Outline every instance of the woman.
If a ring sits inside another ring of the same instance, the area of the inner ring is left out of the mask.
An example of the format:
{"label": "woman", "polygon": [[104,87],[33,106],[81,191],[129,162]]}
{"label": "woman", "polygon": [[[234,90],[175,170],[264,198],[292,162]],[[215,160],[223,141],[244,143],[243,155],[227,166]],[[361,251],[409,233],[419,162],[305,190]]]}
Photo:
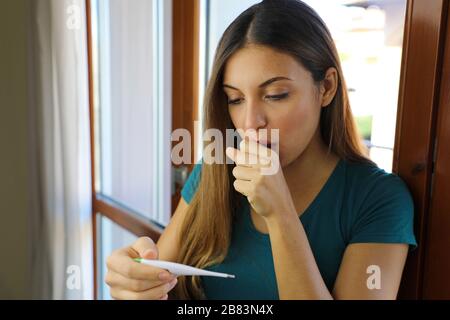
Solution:
{"label": "woman", "polygon": [[[119,299],[167,299],[169,292],[178,298],[241,299],[396,299],[409,245],[416,246],[413,230],[413,202],[406,186],[398,176],[387,173],[366,158],[351,112],[345,83],[337,52],[329,31],[318,15],[303,2],[294,0],[274,0],[260,3],[243,12],[226,30],[219,44],[205,98],[205,128],[216,128],[224,132],[230,128],[256,132],[242,143],[239,150],[232,148],[223,150],[236,164],[197,164],[182,191],[182,198],[172,219],[156,245],[148,238],[141,238],[131,246],[114,252],[108,259],[108,273],[106,279],[113,297]],[[135,263],[132,258],[139,257],[181,262],[197,267],[234,274],[236,279],[202,277],[175,277],[166,271]],[[270,152],[270,158],[254,151],[255,144],[271,145],[258,134],[263,129],[279,129],[278,152]],[[276,159],[281,165],[274,175],[262,175],[260,168]],[[251,154],[257,161],[250,165],[244,159]]]}

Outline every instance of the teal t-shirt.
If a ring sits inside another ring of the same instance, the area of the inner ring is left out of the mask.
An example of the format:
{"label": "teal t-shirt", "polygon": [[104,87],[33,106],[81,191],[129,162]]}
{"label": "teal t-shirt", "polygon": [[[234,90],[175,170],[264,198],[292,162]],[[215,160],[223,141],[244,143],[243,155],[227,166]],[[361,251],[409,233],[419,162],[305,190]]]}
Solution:
{"label": "teal t-shirt", "polygon": [[[346,246],[352,243],[407,243],[414,249],[417,245],[413,230],[414,207],[412,198],[406,185],[397,175],[388,173],[377,167],[368,164],[352,163],[341,159],[320,192],[300,217],[301,222],[306,233],[317,264],[326,285],[332,291]],[[206,299],[279,299],[269,235],[257,231],[251,219],[249,203],[245,200],[245,204],[233,222],[232,237],[228,253],[224,261],[207,269],[236,275],[235,279],[210,277],[201,277]],[[188,204],[194,195],[201,175],[201,163],[197,163],[180,193]]]}

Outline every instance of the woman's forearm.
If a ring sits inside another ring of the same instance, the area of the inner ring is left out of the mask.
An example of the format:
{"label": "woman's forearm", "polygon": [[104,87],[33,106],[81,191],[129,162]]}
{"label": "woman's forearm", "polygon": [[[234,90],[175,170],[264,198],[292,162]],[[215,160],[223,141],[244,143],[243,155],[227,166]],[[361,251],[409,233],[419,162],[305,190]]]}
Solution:
{"label": "woman's forearm", "polygon": [[279,299],[333,299],[323,280],[311,249],[304,229],[299,218],[295,212],[283,214],[278,213],[270,216],[266,221],[269,231],[275,270],[279,294]]}

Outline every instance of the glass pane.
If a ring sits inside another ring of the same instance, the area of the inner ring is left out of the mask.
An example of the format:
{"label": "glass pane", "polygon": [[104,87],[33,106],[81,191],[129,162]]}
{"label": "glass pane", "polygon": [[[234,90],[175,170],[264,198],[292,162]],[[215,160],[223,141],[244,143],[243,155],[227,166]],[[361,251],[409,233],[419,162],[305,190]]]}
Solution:
{"label": "glass pane", "polygon": [[168,60],[164,53],[171,48],[165,48],[166,28],[162,24],[167,16],[167,5],[162,0],[136,0],[132,1],[114,0],[104,1],[92,0],[93,16],[93,26],[94,80],[96,123],[96,156],[97,164],[96,191],[130,208],[148,218],[167,225],[170,215],[170,143],[162,143],[170,140],[170,108],[164,106],[170,93],[170,80],[164,68]]}
{"label": "glass pane", "polygon": [[106,265],[106,259],[116,249],[130,245],[138,238],[106,217],[99,215],[99,234],[98,241],[101,243],[97,243],[98,253],[99,257],[98,262],[98,289],[99,293],[98,298],[102,300],[110,300],[109,288],[104,281],[107,270]]}
{"label": "glass pane", "polygon": [[211,69],[212,64],[215,51],[219,41],[223,33],[232,21],[241,13],[251,6],[261,1],[259,0],[229,0],[225,1],[217,0],[208,0],[208,9],[206,13],[208,16],[207,22],[208,32],[208,49],[207,56],[209,69],[208,70],[208,76]]}
{"label": "glass pane", "polygon": [[373,161],[388,172],[392,172],[393,151],[395,135],[402,53],[404,27],[406,8],[406,0],[396,0],[334,1],[335,5],[324,6],[323,2],[310,0],[308,3],[317,10],[327,24],[332,33],[341,58],[342,66],[348,87],[351,106],[361,134],[370,151],[370,156]]}
{"label": "glass pane", "polygon": [[[392,165],[401,63],[405,15],[406,9],[406,0],[331,0],[327,1],[317,0],[307,0],[306,2],[316,10],[328,26],[336,43],[340,55],[344,73],[349,90],[350,103],[361,134],[370,150],[370,158],[389,173],[392,169]],[[206,75],[210,72],[214,54],[219,40],[228,25],[242,12],[250,6],[261,1],[249,0],[233,0],[229,1],[209,0],[203,13],[207,16],[202,19],[206,25],[209,44],[205,56],[208,68]]]}

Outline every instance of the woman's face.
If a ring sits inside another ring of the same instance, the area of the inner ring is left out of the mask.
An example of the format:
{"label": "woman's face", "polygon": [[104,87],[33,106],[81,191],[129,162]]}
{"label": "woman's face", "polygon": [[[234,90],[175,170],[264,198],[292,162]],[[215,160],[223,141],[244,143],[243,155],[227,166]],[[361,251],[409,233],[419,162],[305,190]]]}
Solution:
{"label": "woman's face", "polygon": [[286,166],[299,157],[308,146],[313,139],[320,139],[318,133],[319,123],[322,100],[320,91],[314,82],[311,74],[299,63],[289,55],[278,52],[268,47],[252,45],[240,49],[230,57],[225,67],[223,88],[228,100],[229,113],[236,129],[248,130],[253,129],[258,133],[258,140],[262,143],[266,142],[260,130],[267,129],[268,135],[267,142],[271,143],[270,129],[279,129],[279,143],[278,147],[281,166]]}

